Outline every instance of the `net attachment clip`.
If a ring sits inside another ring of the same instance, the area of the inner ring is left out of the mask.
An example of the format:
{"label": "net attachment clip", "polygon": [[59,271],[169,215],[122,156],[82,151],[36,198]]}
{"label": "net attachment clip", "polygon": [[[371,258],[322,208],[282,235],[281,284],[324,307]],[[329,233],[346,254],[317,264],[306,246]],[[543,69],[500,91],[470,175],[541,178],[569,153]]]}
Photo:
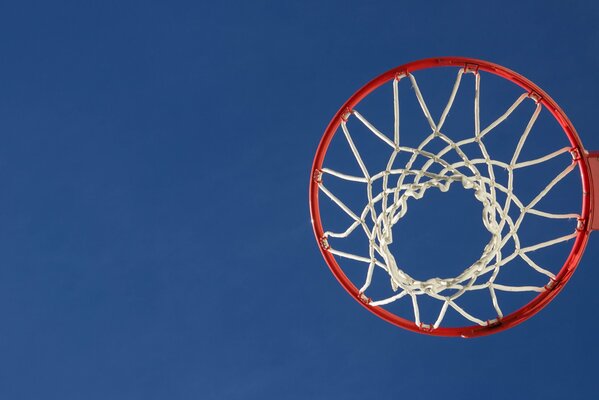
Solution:
{"label": "net attachment clip", "polygon": [[322,182],[322,178],[323,172],[320,170],[316,169],[313,174],[313,179],[315,182],[320,184]]}
{"label": "net attachment clip", "polygon": [[347,122],[349,118],[353,112],[354,111],[349,108],[350,107],[346,107],[343,111],[341,115],[341,118],[343,122]]}
{"label": "net attachment clip", "polygon": [[534,91],[530,91],[528,94],[528,97],[535,101],[535,104],[539,104],[541,102],[542,98],[543,97]]}
{"label": "net attachment clip", "polygon": [[396,81],[400,81],[403,77],[404,78],[408,76],[408,74],[407,70],[403,70],[405,71],[400,71],[396,73],[394,78]]}
{"label": "net attachment clip", "polygon": [[577,162],[578,161],[581,159],[580,150],[579,152],[578,148],[573,148],[569,151],[572,157],[573,161]]}
{"label": "net attachment clip", "polygon": [[553,278],[550,278],[549,282],[544,286],[545,290],[550,291],[554,289],[557,285],[558,281]]}
{"label": "net attachment clip", "polygon": [[434,327],[432,324],[426,324],[421,322],[418,326],[421,331],[429,332],[433,331]]}
{"label": "net attachment clip", "polygon": [[330,245],[326,236],[320,239],[320,243],[322,247],[324,250],[328,250],[330,249]]}
{"label": "net attachment clip", "polygon": [[580,232],[584,231],[586,230],[586,226],[587,224],[585,219],[581,217],[580,217],[578,218],[577,219],[577,223],[576,230]]}
{"label": "net attachment clip", "polygon": [[464,67],[464,73],[469,73],[478,74],[479,65],[471,63],[466,63]]}
{"label": "net attachment clip", "polygon": [[358,295],[359,300],[363,303],[368,305],[371,303],[372,299],[364,294],[363,292],[360,292]]}

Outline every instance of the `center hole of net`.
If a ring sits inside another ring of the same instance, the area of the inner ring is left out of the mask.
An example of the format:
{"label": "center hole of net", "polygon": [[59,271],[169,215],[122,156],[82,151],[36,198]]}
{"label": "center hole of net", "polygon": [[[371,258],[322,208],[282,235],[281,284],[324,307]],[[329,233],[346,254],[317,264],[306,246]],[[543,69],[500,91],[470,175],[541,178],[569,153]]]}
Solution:
{"label": "center hole of net", "polygon": [[436,189],[429,189],[421,199],[410,198],[408,202],[408,211],[393,227],[393,242],[389,247],[395,258],[398,266],[413,278],[422,281],[434,278],[446,279],[456,277],[480,258],[485,245],[489,242],[490,234],[482,223],[482,203],[475,198],[473,190],[465,188],[458,183],[454,183],[446,193]]}

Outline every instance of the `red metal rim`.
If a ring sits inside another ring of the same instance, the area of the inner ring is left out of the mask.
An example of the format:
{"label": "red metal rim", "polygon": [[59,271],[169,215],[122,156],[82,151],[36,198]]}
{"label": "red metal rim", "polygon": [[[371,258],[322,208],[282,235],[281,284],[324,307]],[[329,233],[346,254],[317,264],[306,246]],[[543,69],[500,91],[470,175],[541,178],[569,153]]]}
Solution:
{"label": "red metal rim", "polygon": [[[535,84],[517,73],[494,63],[465,57],[443,57],[419,60],[394,68],[373,79],[350,97],[341,107],[327,127],[317,149],[310,176],[309,199],[314,233],[322,254],[335,277],[354,299],[377,316],[395,325],[415,332],[438,336],[451,336],[474,337],[498,332],[519,324],[538,312],[560,292],[575,270],[585,249],[591,228],[589,222],[592,188],[586,152],[574,127],[566,115],[552,98]],[[316,177],[322,166],[329,145],[341,122],[343,114],[352,109],[364,98],[375,89],[393,79],[398,75],[435,67],[452,67],[474,69],[494,74],[510,81],[539,98],[539,102],[550,112],[560,125],[571,143],[573,149],[577,150],[579,156],[576,161],[581,175],[583,194],[582,198],[581,225],[570,253],[564,265],[557,275],[552,289],[541,293],[526,305],[511,314],[503,317],[498,323],[487,326],[476,325],[460,327],[440,327],[434,330],[423,329],[410,321],[377,306],[371,306],[361,300],[358,289],[344,273],[333,255],[324,248],[321,241],[324,235],[319,208],[319,191]]]}

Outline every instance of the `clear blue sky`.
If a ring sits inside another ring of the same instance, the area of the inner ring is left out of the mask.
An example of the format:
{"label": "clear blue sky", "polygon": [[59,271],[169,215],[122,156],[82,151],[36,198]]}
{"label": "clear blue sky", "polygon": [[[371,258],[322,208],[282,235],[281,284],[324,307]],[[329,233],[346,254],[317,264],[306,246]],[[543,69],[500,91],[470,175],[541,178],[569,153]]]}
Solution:
{"label": "clear blue sky", "polygon": [[589,149],[599,149],[596,127],[599,79],[599,6],[596,2],[520,1],[482,2],[409,1],[371,2],[345,1],[332,2],[70,1],[1,3],[0,10],[0,399],[311,399],[472,398],[588,398],[598,392],[597,297],[599,242],[593,236],[580,268],[564,291],[536,317],[505,333],[474,340],[433,338],[401,330],[364,311],[341,288],[326,267],[313,238],[307,200],[310,164],[322,132],[337,108],[359,85],[395,65],[430,56],[459,55],[487,59],[508,66],[537,82],[563,106]]}

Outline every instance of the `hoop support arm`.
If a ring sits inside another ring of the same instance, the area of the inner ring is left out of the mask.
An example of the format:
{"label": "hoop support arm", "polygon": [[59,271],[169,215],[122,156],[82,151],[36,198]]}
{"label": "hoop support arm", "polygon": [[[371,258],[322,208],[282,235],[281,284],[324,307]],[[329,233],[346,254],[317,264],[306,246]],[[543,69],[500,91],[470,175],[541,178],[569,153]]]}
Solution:
{"label": "hoop support arm", "polygon": [[589,231],[595,230],[599,230],[599,216],[596,215],[599,214],[599,151],[595,151],[589,153],[586,158],[589,168],[590,179],[591,185],[591,198],[592,208],[589,221],[588,228]]}

